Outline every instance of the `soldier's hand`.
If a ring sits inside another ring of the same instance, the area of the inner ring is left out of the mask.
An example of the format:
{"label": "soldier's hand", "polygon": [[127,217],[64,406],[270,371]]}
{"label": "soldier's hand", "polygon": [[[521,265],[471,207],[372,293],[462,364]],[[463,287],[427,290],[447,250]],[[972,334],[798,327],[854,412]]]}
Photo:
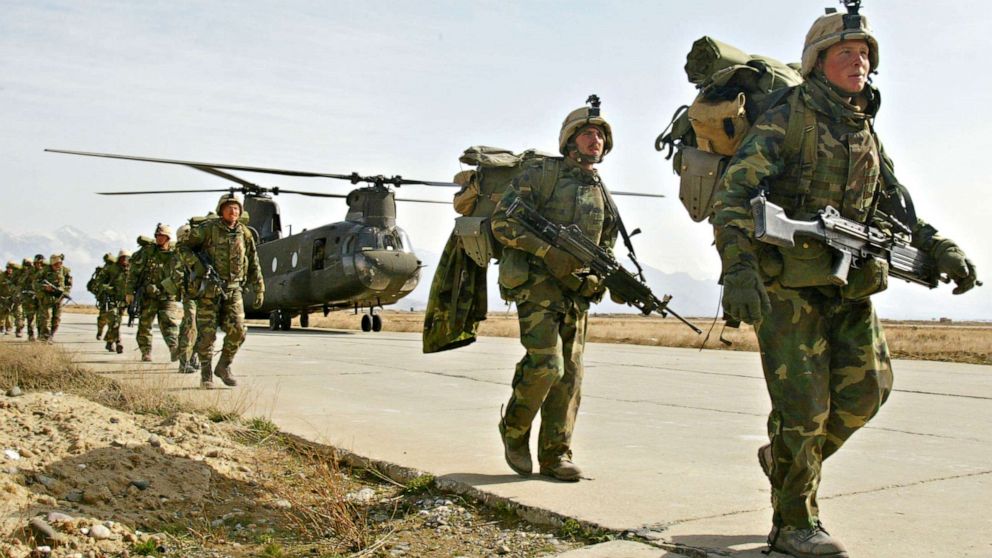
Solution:
{"label": "soldier's hand", "polygon": [[255,292],[255,296],[252,305],[252,309],[257,310],[261,308],[263,304],[264,300],[264,291],[259,290]]}
{"label": "soldier's hand", "polygon": [[945,274],[956,283],[956,288],[952,291],[954,295],[962,294],[973,288],[977,282],[977,272],[975,266],[958,246],[949,240],[943,240],[938,246],[936,253],[937,268],[940,273]]}
{"label": "soldier's hand", "polygon": [[130,293],[129,293],[125,295],[125,299],[126,305],[130,306],[133,303],[134,299],[134,295]]}
{"label": "soldier's hand", "polygon": [[601,293],[604,289],[602,280],[598,276],[590,274],[583,279],[579,292],[580,295],[587,298],[591,298]]}
{"label": "soldier's hand", "polygon": [[745,264],[739,264],[730,268],[723,276],[724,291],[722,303],[724,311],[728,314],[748,324],[754,324],[761,320],[763,315],[771,311],[770,301],[762,281],[757,271],[752,266]]}
{"label": "soldier's hand", "polygon": [[552,246],[545,255],[543,259],[548,269],[552,275],[559,279],[564,279],[582,267],[582,263],[575,257],[562,250]]}

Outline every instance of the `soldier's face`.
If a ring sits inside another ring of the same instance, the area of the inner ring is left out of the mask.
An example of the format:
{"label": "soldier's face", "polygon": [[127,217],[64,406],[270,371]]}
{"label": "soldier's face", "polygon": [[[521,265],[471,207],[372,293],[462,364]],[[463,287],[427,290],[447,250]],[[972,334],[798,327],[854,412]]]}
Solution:
{"label": "soldier's face", "polygon": [[36,269],[42,269],[44,265],[45,264],[41,261],[35,261],[33,264]]}
{"label": "soldier's face", "polygon": [[162,234],[156,234],[155,237],[156,244],[160,247],[165,248],[168,246],[170,238],[166,235]]}
{"label": "soldier's face", "polygon": [[63,265],[61,261],[57,260],[50,264],[52,268],[57,271],[57,270],[61,269],[62,265]]}
{"label": "soldier's face", "polygon": [[870,69],[869,54],[870,50],[868,43],[864,40],[846,40],[833,45],[826,50],[822,59],[819,64],[827,79],[835,86],[848,93],[855,94],[860,92],[865,87]]}
{"label": "soldier's face", "polygon": [[229,226],[234,225],[240,217],[241,213],[241,207],[235,203],[228,203],[221,208],[221,216],[223,221]]}
{"label": "soldier's face", "polygon": [[596,158],[597,160],[603,155],[603,151],[605,144],[605,136],[602,129],[597,126],[587,126],[579,130],[575,138],[576,147],[580,155]]}

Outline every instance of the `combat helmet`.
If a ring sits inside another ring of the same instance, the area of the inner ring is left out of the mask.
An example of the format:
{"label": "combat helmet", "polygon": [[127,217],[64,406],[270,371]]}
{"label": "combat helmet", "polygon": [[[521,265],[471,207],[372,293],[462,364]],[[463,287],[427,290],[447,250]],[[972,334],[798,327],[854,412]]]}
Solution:
{"label": "combat helmet", "polygon": [[33,261],[36,263],[44,263],[46,260],[45,256],[42,254],[36,254]]}
{"label": "combat helmet", "polygon": [[14,260],[9,260],[6,264],[6,268],[8,269],[15,270],[20,269],[20,265]]}
{"label": "combat helmet", "polygon": [[223,206],[233,203],[238,205],[242,213],[244,213],[244,207],[240,198],[233,192],[225,193],[220,197],[217,205],[215,211],[217,215],[221,215],[222,211]]}
{"label": "combat helmet", "polygon": [[826,14],[820,17],[814,22],[806,36],[801,63],[801,74],[805,79],[814,69],[821,53],[833,45],[846,40],[865,40],[869,47],[870,72],[875,72],[879,64],[879,49],[878,42],[873,33],[865,16],[859,14],[860,1],[846,0],[844,3],[847,8],[848,13],[842,14],[829,7]]}
{"label": "combat helmet", "polygon": [[185,241],[188,237],[190,233],[191,229],[190,225],[187,223],[179,227],[176,233],[177,241],[181,242]]}
{"label": "combat helmet", "polygon": [[113,254],[108,252],[104,254],[103,258],[104,262],[109,264],[114,262]]}
{"label": "combat helmet", "polygon": [[158,223],[156,227],[154,236],[163,235],[167,237],[171,240],[175,239],[174,238],[173,231],[169,225],[162,223]]}
{"label": "combat helmet", "polygon": [[122,258],[130,258],[132,254],[128,251],[123,249],[121,250],[120,250],[117,256],[117,260],[119,260]]}
{"label": "combat helmet", "polygon": [[49,259],[49,264],[51,265],[57,263],[62,263],[64,259],[64,254],[52,254]]}
{"label": "combat helmet", "polygon": [[562,155],[568,156],[568,146],[572,141],[576,133],[582,128],[588,125],[595,125],[602,128],[604,135],[604,144],[603,157],[611,151],[613,144],[612,130],[610,124],[600,115],[600,101],[597,95],[590,95],[586,102],[589,106],[580,107],[570,112],[563,122],[559,137],[559,150]]}

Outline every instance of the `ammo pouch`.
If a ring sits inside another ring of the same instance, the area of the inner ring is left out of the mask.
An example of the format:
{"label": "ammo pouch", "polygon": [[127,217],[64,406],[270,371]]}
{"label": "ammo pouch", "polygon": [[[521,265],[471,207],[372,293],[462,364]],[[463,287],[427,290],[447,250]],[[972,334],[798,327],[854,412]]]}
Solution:
{"label": "ammo pouch", "polygon": [[484,268],[488,266],[490,260],[496,257],[496,242],[491,229],[489,217],[480,217],[462,216],[455,219],[454,234],[460,238],[463,250],[477,265]]}
{"label": "ammo pouch", "polygon": [[684,146],[679,150],[680,160],[680,183],[679,198],[695,222],[701,222],[713,214],[713,198],[724,170],[730,157],[704,151],[693,147]]}
{"label": "ammo pouch", "polygon": [[798,239],[794,247],[777,247],[782,257],[782,271],[778,278],[782,286],[790,288],[795,288],[830,285],[831,283],[829,279],[832,271],[832,264],[834,257],[834,250],[818,240],[807,238]]}
{"label": "ammo pouch", "polygon": [[499,264],[499,275],[498,280],[501,287],[510,290],[517,288],[526,282],[529,276],[529,254],[519,249],[505,248],[503,251],[503,256]]}
{"label": "ammo pouch", "polygon": [[857,300],[864,299],[873,294],[886,290],[889,267],[889,262],[872,257],[860,263],[860,267],[850,269],[848,276],[848,284],[841,288],[841,295],[846,300]]}
{"label": "ammo pouch", "polygon": [[706,100],[701,93],[689,108],[687,114],[695,134],[697,146],[701,150],[731,157],[737,150],[750,126],[746,116],[745,105],[746,98],[744,92],[740,92],[729,100]]}

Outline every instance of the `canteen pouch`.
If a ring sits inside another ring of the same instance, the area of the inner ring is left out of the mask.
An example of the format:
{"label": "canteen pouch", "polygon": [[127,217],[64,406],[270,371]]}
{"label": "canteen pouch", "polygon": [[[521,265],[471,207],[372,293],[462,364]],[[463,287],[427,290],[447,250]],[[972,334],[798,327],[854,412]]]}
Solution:
{"label": "canteen pouch", "polygon": [[797,239],[796,245],[792,247],[777,247],[782,256],[782,271],[778,278],[783,287],[795,288],[830,285],[829,277],[832,271],[832,263],[834,256],[834,251],[822,242],[808,238]]}
{"label": "canteen pouch", "polygon": [[456,174],[453,181],[462,187],[454,196],[453,203],[455,211],[461,215],[468,216],[472,214],[475,210],[480,191],[477,179],[477,174],[475,170],[466,170]]}
{"label": "canteen pouch", "polygon": [[499,263],[499,285],[505,289],[511,290],[520,286],[526,282],[529,276],[529,269],[528,254],[522,250],[507,248],[503,249],[503,256]]}
{"label": "canteen pouch", "polygon": [[887,289],[889,265],[887,261],[876,258],[870,257],[857,268],[851,268],[848,275],[848,284],[841,288],[841,295],[846,300],[860,300],[865,299],[872,295]]}
{"label": "canteen pouch", "polygon": [[687,146],[680,149],[681,161],[679,198],[691,217],[696,222],[700,222],[711,216],[713,212],[713,197],[727,163],[728,157]]}
{"label": "canteen pouch", "polygon": [[493,238],[488,217],[477,217],[463,216],[455,219],[454,233],[460,238],[464,252],[480,267],[487,267],[490,260],[494,258],[494,248],[495,239]]}

